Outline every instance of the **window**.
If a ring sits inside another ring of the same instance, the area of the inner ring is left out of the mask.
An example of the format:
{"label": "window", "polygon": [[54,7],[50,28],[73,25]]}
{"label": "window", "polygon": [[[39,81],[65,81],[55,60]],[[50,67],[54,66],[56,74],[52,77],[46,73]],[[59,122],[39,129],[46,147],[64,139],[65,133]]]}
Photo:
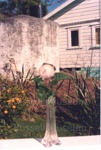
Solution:
{"label": "window", "polygon": [[68,49],[81,48],[81,28],[80,27],[78,28],[71,28],[67,30],[68,40],[67,44],[68,48]]}
{"label": "window", "polygon": [[96,45],[99,45],[100,43],[100,28],[95,28],[95,35]]}
{"label": "window", "polygon": [[78,30],[73,30],[75,31],[71,31],[71,46],[79,46],[79,38],[78,40],[79,35],[77,34],[79,34]]}
{"label": "window", "polygon": [[92,26],[92,47],[99,47],[100,45],[100,27],[96,25],[94,26]]}

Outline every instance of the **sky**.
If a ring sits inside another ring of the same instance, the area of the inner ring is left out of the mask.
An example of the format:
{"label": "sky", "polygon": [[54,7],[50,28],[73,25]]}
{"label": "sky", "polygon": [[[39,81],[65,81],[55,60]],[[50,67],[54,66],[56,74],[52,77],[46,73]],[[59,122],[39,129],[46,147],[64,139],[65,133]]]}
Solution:
{"label": "sky", "polygon": [[48,11],[51,12],[52,11],[62,4],[63,2],[59,3],[58,3],[48,7]]}

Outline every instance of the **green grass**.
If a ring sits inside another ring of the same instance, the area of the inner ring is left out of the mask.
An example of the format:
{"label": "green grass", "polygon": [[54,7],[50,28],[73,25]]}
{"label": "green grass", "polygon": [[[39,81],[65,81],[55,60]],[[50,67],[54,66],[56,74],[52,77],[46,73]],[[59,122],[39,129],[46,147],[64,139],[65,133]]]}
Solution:
{"label": "green grass", "polygon": [[18,121],[17,131],[14,135],[14,138],[40,138],[44,136],[45,128],[45,121],[42,119],[38,119],[34,122],[30,122],[19,120]]}
{"label": "green grass", "polygon": [[[40,118],[39,118],[34,122],[30,122],[19,120],[18,121],[19,126],[14,128],[17,128],[16,132],[17,131],[16,133],[15,133],[13,138],[17,139],[18,138],[43,138],[45,133],[46,123],[46,121]],[[69,136],[76,136],[78,132],[77,133],[78,125],[76,125],[75,131],[74,129],[74,125],[72,124],[73,125],[69,125],[61,126],[57,125],[57,128],[58,136],[62,137]],[[83,132],[82,135],[84,134]]]}

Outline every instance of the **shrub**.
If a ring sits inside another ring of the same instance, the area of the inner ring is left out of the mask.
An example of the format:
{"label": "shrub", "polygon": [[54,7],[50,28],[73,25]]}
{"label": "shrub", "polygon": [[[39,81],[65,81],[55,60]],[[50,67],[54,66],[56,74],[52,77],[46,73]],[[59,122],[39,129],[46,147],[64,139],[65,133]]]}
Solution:
{"label": "shrub", "polygon": [[[57,111],[57,116],[59,116],[59,114],[62,118],[61,123],[59,119],[58,121],[62,124],[65,124],[67,121],[67,125],[72,123],[79,124],[86,129],[85,133],[88,135],[93,135],[100,134],[100,93],[99,80],[95,79],[97,78],[92,78],[88,76],[81,74],[75,73],[77,72],[72,72],[73,79],[71,83],[69,82],[65,82],[63,86],[59,89],[57,96],[57,101],[58,101],[57,105],[58,113]],[[77,131],[78,133],[76,134],[81,135],[81,132]],[[60,90],[63,95],[63,97],[61,93],[61,96],[60,94]]]}
{"label": "shrub", "polygon": [[19,118],[24,114],[26,109],[28,105],[28,102],[27,91],[23,89],[17,84],[11,81],[9,81],[1,76],[0,77],[0,138],[9,138],[13,136],[13,133],[17,131],[15,127],[15,124],[17,124],[17,118]]}

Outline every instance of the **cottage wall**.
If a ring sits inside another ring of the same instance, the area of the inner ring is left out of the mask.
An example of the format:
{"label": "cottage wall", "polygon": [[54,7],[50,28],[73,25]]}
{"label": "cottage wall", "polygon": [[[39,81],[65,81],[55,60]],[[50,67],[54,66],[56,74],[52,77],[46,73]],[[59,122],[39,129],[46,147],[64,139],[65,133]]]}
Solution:
{"label": "cottage wall", "polygon": [[[97,67],[99,66],[100,58],[100,49],[99,47],[95,48],[92,48],[92,41],[95,39],[92,39],[92,29],[91,29],[93,25],[99,25],[100,23],[100,0],[86,0],[82,1],[78,0],[77,1],[71,4],[50,18],[49,19],[53,20],[56,22],[60,25],[59,40],[59,53],[60,63],[60,67],[66,68],[79,67]],[[70,40],[69,38],[68,40],[68,29],[71,28],[77,28],[75,27],[80,27],[81,29],[81,37],[80,35],[81,44],[80,48],[69,49],[68,47]]]}

